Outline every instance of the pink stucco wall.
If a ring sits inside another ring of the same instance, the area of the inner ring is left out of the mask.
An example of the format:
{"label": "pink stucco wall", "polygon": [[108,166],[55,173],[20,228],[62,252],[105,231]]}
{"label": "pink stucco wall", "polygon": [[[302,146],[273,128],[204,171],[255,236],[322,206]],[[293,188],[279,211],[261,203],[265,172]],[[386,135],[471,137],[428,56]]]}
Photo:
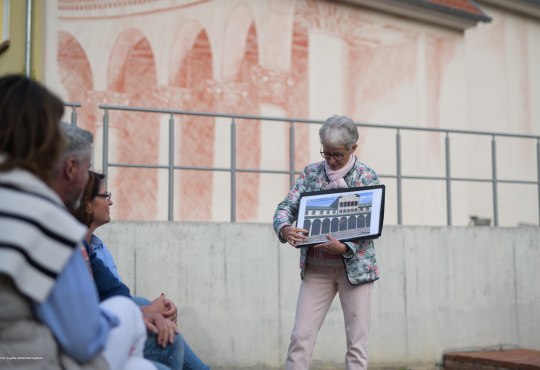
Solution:
{"label": "pink stucco wall", "polygon": [[[539,22],[485,7],[494,20],[461,32],[399,18],[342,3],[308,0],[286,1],[257,0],[249,1],[119,1],[101,2],[58,0],[47,29],[56,44],[49,47],[55,51],[47,62],[67,100],[81,102],[79,124],[100,136],[102,112],[96,107],[103,103],[257,115],[269,106],[285,116],[323,119],[334,113],[349,115],[356,120],[391,124],[533,133],[540,131],[540,112],[534,101],[540,99],[540,74],[531,66],[540,62],[540,33]],[[154,164],[163,161],[159,149],[168,142],[160,130],[160,116],[155,114],[111,113],[110,124],[114,147],[110,148],[112,162]],[[109,186],[115,193],[115,219],[163,219],[163,190],[157,170],[112,169]],[[193,117],[176,117],[177,127],[175,159],[177,165],[211,167],[218,162],[230,139],[221,135],[215,118]],[[200,171],[179,171],[176,176],[174,215],[176,220],[222,220],[216,211],[215,198],[228,191],[212,172]],[[276,194],[268,196],[257,190],[264,187],[260,175],[240,173],[238,177],[237,220],[268,222],[273,206],[266,198],[279,199],[287,188],[276,186]],[[244,120],[237,124],[237,164],[239,168],[252,169],[288,154],[264,151],[261,122]],[[409,171],[440,175],[444,165],[442,141],[440,137],[426,135],[403,147]],[[375,144],[381,138],[376,130],[363,129],[357,156],[383,173],[395,172],[395,154],[388,150],[380,151]],[[297,126],[295,167],[299,169],[316,158],[319,148],[313,142],[306,146],[308,136],[313,135],[306,126]],[[466,223],[468,215],[488,208],[489,199],[479,201],[472,187],[461,192],[460,197],[471,200],[457,206],[456,223]],[[408,218],[413,223],[446,223],[443,202]],[[340,55],[329,55],[323,47],[310,45],[310,39],[318,35],[330,35],[346,47]],[[321,76],[331,79],[333,75],[344,76],[338,91],[315,90],[310,84]],[[531,153],[525,149],[515,166],[518,172],[534,172],[534,161],[522,160]],[[404,199],[409,208],[428,200],[423,198],[430,184]],[[457,153],[455,161],[466,167],[458,169],[471,176],[478,171],[469,167],[467,155]],[[309,96],[319,96],[324,106],[314,106]],[[539,217],[532,209],[525,218],[535,223]],[[282,132],[283,142],[288,140],[288,130],[275,127]],[[388,220],[395,222],[395,210],[389,209]],[[321,61],[332,68],[316,70]],[[395,190],[395,183],[388,180],[389,191]],[[487,97],[495,104],[486,109]],[[479,156],[486,161],[490,151]],[[484,168],[490,164],[484,161],[479,166]]]}

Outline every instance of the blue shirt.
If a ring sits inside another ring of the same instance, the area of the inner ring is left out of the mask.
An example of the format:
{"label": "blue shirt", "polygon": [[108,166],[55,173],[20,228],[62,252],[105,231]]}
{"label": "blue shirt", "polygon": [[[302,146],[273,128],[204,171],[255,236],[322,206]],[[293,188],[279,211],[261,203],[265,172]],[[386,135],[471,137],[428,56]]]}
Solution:
{"label": "blue shirt", "polygon": [[35,317],[50,328],[62,351],[74,359],[83,363],[89,361],[104,349],[111,329],[119,324],[119,319],[111,312],[100,307],[97,292],[86,265],[79,250],[76,249],[59,276],[54,287],[45,301],[40,304],[33,302]]}
{"label": "blue shirt", "polygon": [[115,264],[113,256],[107,248],[105,244],[100,238],[93,234],[90,240],[91,251],[96,253],[96,257],[103,261],[104,263],[111,271],[120,282],[123,282],[118,272],[116,264]]}
{"label": "blue shirt", "polygon": [[97,289],[100,301],[102,301],[111,297],[119,295],[125,296],[131,299],[129,288],[116,277],[108,266],[102,260],[98,258],[95,251],[91,251],[90,245],[85,240],[83,243],[89,256],[89,260],[95,285]]}

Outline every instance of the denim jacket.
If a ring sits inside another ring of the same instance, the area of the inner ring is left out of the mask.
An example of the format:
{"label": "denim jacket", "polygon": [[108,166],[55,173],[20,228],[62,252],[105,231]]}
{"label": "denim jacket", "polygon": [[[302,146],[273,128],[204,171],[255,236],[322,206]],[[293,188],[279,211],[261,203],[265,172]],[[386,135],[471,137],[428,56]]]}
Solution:
{"label": "denim jacket", "polygon": [[[278,238],[283,243],[287,242],[279,234],[282,227],[293,224],[297,219],[301,193],[305,192],[322,190],[324,186],[329,183],[323,161],[306,166],[289,193],[283,201],[278,204],[273,220],[273,225]],[[356,242],[345,242],[350,252],[342,256],[343,261],[349,282],[353,285],[358,285],[374,281],[379,278],[373,240]],[[374,170],[356,160],[352,168],[344,178],[349,187],[359,187],[379,184],[378,176]],[[308,252],[309,247],[302,247],[300,258],[301,277],[303,280]]]}

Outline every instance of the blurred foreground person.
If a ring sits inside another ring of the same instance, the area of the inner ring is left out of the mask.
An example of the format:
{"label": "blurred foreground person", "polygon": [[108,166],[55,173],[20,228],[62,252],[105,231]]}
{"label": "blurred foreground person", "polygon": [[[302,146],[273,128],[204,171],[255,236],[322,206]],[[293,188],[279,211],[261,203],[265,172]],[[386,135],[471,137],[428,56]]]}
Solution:
{"label": "blurred foreground person", "polygon": [[[75,220],[67,210],[64,201],[71,207],[76,205],[87,179],[90,162],[91,135],[84,134],[86,141],[70,154],[72,142],[62,135],[59,123],[64,111],[63,102],[40,84],[23,76],[11,75],[0,78],[0,345],[1,369],[154,369],[151,363],[142,358],[142,350],[146,335],[140,311],[129,299],[118,297],[99,304],[96,291],[79,249],[87,229]],[[65,178],[58,194],[51,189],[58,176]]]}

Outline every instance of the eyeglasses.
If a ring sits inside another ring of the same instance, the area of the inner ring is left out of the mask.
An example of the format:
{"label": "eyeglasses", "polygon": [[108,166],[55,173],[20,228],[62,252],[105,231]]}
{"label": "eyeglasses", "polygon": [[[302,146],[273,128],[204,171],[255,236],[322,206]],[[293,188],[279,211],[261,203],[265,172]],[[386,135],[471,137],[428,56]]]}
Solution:
{"label": "eyeglasses", "polygon": [[334,160],[338,162],[342,161],[345,155],[346,154],[336,153],[328,153],[321,150],[320,153],[322,157],[326,160],[329,160],[330,158],[334,158]]}
{"label": "eyeglasses", "polygon": [[100,193],[96,194],[96,197],[102,198],[108,200],[106,201],[110,201],[112,197],[112,193],[110,192],[105,192],[107,193],[98,194]]}

